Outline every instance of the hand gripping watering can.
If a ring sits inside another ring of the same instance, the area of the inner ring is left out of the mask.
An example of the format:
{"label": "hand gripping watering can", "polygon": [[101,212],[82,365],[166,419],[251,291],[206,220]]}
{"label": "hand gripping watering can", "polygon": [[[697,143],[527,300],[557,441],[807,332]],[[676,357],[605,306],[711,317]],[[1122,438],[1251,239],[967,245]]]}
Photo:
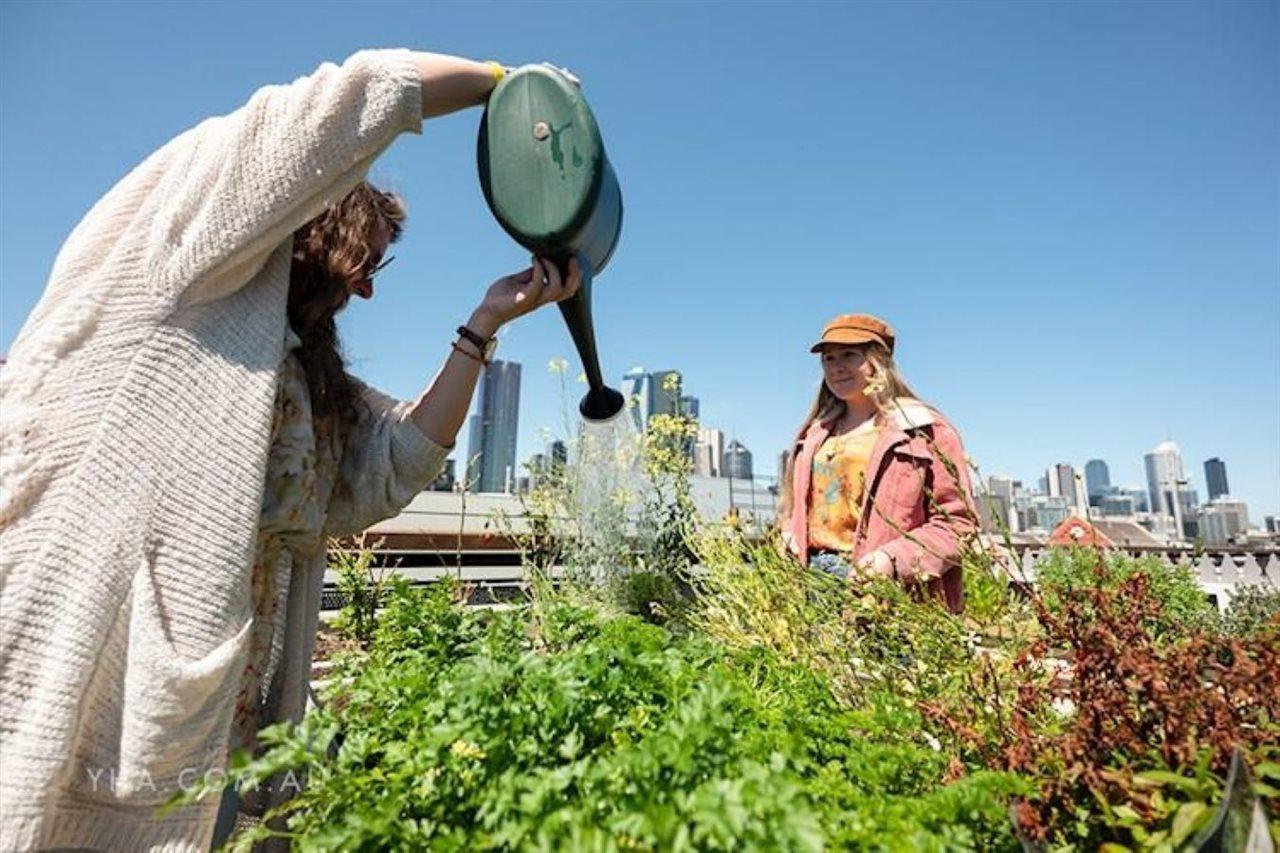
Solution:
{"label": "hand gripping watering can", "polygon": [[620,392],[604,385],[598,360],[591,311],[591,283],[607,264],[621,235],[622,205],[619,185],[605,152],[597,123],[579,88],[561,73],[545,66],[527,66],[507,75],[491,93],[480,128],[477,155],[481,186],[490,209],[504,230],[526,249],[555,261],[566,271],[568,259],[577,255],[582,271],[582,286],[575,296],[558,304],[582,361],[590,390],[579,406],[582,417],[596,422],[611,419],[625,407]]}

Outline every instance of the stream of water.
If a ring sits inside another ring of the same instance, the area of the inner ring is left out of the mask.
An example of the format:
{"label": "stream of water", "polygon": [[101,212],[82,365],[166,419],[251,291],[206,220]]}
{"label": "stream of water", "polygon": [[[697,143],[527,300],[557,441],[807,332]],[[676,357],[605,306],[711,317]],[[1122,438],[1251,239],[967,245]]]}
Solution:
{"label": "stream of water", "polygon": [[634,506],[647,485],[642,456],[641,439],[630,411],[625,408],[609,421],[581,420],[576,445],[571,451],[567,473],[570,517],[577,534],[573,570],[591,580],[603,580],[619,566],[626,563],[627,538],[634,525]]}

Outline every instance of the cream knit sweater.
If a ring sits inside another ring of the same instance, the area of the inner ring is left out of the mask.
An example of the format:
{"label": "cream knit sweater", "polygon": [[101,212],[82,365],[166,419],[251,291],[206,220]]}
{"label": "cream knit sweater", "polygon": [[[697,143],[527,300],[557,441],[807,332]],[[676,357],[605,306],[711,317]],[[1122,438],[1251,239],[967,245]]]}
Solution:
{"label": "cream knit sweater", "polygon": [[[285,329],[292,232],[361,180],[373,159],[403,131],[419,132],[421,120],[420,74],[409,51],[369,51],[285,86],[263,87],[242,109],[186,131],[140,164],[93,207],[64,243],[45,292],[21,332],[0,375],[0,845],[5,849],[65,847],[129,850],[198,850],[208,848],[216,801],[207,801],[156,819],[154,809],[180,787],[225,764],[229,724],[250,628],[249,580]],[[429,479],[444,453],[416,432],[394,430],[356,476],[368,487],[387,482],[396,457],[417,460],[415,476]],[[369,499],[376,511],[393,514],[412,494],[382,494]]]}

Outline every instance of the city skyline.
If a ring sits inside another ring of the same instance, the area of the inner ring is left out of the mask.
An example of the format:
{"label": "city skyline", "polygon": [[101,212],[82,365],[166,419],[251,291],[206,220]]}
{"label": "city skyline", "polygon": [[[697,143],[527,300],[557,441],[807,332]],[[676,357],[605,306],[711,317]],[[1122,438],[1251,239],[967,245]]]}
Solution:
{"label": "city skyline", "polygon": [[[830,316],[851,311],[873,312],[896,327],[898,363],[913,388],[947,415],[984,472],[1009,471],[1031,482],[1056,461],[1106,458],[1114,484],[1145,485],[1142,455],[1164,437],[1178,441],[1192,486],[1206,497],[1202,460],[1227,459],[1232,495],[1249,503],[1251,517],[1280,516],[1280,203],[1280,6],[1274,3],[1077,4],[1073,3],[751,4],[728,16],[715,4],[673,4],[656,17],[646,5],[546,3],[531,7],[362,3],[359,15],[299,15],[287,4],[256,4],[252,32],[209,4],[0,3],[0,108],[1,356],[41,293],[61,243],[98,198],[133,166],[188,127],[241,106],[261,85],[286,82],[365,47],[402,45],[518,64],[549,59],[576,71],[598,121],[627,206],[621,242],[592,292],[596,340],[604,375],[617,378],[631,365],[680,366],[703,420],[749,447],[763,471],[789,442],[816,392],[821,370],[808,348]],[[479,110],[426,122],[378,158],[370,179],[404,195],[410,216],[372,301],[352,303],[338,321],[352,374],[401,399],[416,399],[490,282],[529,261],[494,220],[478,187],[475,152]],[[524,364],[519,442],[525,456],[578,405],[575,351],[558,312],[545,310],[503,329],[499,357]],[[803,75],[755,75],[749,88],[729,83],[756,63],[764,43],[778,67],[807,69]],[[72,110],[50,108],[81,88],[84,67],[94,68],[94,95]],[[698,73],[689,73],[690,39],[701,38]],[[557,357],[571,361],[566,378],[541,367]],[[1213,358],[1178,357],[1204,348]]]}
{"label": "city skyline", "polygon": [[[1201,466],[1190,466],[1204,471],[1206,501],[1201,502],[1177,443],[1167,437],[1143,455],[1146,483],[1112,481],[1110,460],[1091,455],[1082,467],[1062,459],[1047,465],[1036,480],[978,469],[975,476],[975,498],[985,490],[1006,490],[1007,511],[1012,512],[1015,485],[1022,485],[1022,494],[1030,498],[1045,498],[1037,504],[1041,517],[1057,522],[1073,515],[1087,517],[1094,506],[1102,516],[1121,516],[1151,513],[1153,498],[1175,513],[1171,517],[1179,538],[1190,541],[1202,535],[1197,525],[1206,510],[1216,536],[1225,536],[1241,527],[1265,531],[1269,513],[1256,507],[1249,511],[1248,502],[1230,494],[1226,487],[1228,480],[1227,464],[1220,455],[1205,459]],[[690,446],[691,473],[702,476],[742,478],[743,470],[750,470],[752,479],[767,481],[779,479],[787,448],[777,451],[778,475],[754,471],[751,460],[757,456],[741,439],[698,417],[701,399],[685,392],[684,370],[672,368],[650,372],[637,365],[622,376],[620,383],[629,399],[627,416],[641,429],[653,414],[675,411],[693,417],[698,423],[698,434]],[[522,465],[539,465],[543,453],[521,454]],[[1157,493],[1165,483],[1174,485],[1177,496]],[[1215,485],[1221,484],[1222,491],[1215,494]],[[1036,481],[1034,491],[1025,485]]]}

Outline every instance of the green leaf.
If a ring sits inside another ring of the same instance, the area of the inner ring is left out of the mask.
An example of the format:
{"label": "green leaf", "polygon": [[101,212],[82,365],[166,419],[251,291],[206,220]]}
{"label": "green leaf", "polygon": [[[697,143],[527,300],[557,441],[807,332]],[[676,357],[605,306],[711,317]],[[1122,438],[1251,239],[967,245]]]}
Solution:
{"label": "green leaf", "polygon": [[1196,791],[1201,787],[1202,781],[1186,777],[1170,771],[1160,770],[1150,770],[1133,775],[1135,782],[1144,782],[1152,786],[1172,785],[1183,791]]}
{"label": "green leaf", "polygon": [[1252,790],[1259,795],[1263,797],[1274,798],[1280,798],[1280,789],[1262,782],[1254,782],[1252,785]]}
{"label": "green leaf", "polygon": [[1280,781],[1280,764],[1273,762],[1268,761],[1257,764],[1254,768],[1255,774],[1261,777],[1268,778]]}
{"label": "green leaf", "polygon": [[1189,802],[1183,804],[1175,814],[1171,830],[1170,843],[1175,847],[1187,838],[1203,824],[1212,815],[1212,808],[1204,802]]}
{"label": "green leaf", "polygon": [[1130,805],[1120,805],[1113,808],[1114,815],[1118,818],[1122,824],[1141,824],[1141,819],[1135,810]]}

